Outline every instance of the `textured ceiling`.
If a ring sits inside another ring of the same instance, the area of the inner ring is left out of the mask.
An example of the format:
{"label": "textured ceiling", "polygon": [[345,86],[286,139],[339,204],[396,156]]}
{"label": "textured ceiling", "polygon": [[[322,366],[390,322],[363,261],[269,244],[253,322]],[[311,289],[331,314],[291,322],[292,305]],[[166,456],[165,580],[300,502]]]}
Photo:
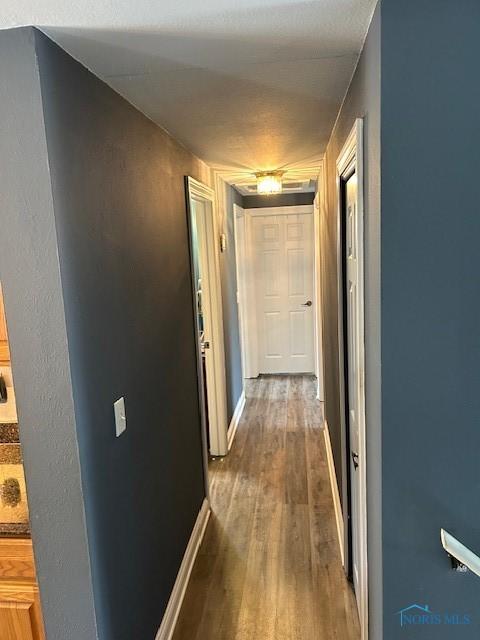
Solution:
{"label": "textured ceiling", "polygon": [[292,0],[169,0],[78,0],[74,3],[63,0],[3,0],[0,7],[0,27],[33,24],[39,26],[74,56],[210,165],[239,172],[283,168],[301,168],[314,166],[322,155],[361,48],[377,0],[319,0],[312,2]]}

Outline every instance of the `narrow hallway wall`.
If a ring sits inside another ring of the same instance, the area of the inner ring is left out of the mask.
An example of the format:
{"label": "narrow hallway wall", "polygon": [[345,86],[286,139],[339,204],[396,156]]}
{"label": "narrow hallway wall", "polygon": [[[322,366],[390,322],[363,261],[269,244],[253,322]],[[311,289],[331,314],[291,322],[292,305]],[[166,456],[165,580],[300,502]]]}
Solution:
{"label": "narrow hallway wall", "polygon": [[[128,640],[155,637],[204,495],[204,486],[184,180],[186,174],[208,183],[210,172],[206,166],[40,32],[29,29],[27,37],[32,70],[38,65],[41,93],[30,114],[39,121],[32,138],[44,134],[43,155],[36,156],[35,172],[43,168],[52,205],[49,236],[35,235],[40,215],[21,206],[17,232],[32,242],[25,254],[43,255],[35,264],[45,291],[52,277],[46,266],[53,260],[63,287],[50,295],[51,313],[59,311],[62,323],[44,357],[48,397],[57,384],[65,387],[69,406],[59,398],[58,436],[51,437],[42,457],[37,455],[38,441],[26,440],[27,475],[35,481],[31,500],[32,521],[47,504],[53,531],[62,522],[68,531],[77,495],[73,491],[67,502],[48,491],[49,481],[41,475],[53,462],[68,423],[78,439],[83,493],[80,514],[85,510],[99,640]],[[96,632],[87,626],[89,609],[68,584],[69,576],[78,580],[88,568],[88,562],[72,569],[65,547],[58,545],[54,563],[70,573],[53,586],[49,584],[51,568],[42,564],[51,552],[47,529],[37,526],[40,576],[43,581],[49,638],[93,639]],[[13,124],[28,126],[26,103],[35,96],[22,91],[27,75],[10,75],[8,91],[20,101],[8,115]],[[35,403],[38,389],[34,384],[28,394],[19,389],[19,408],[26,434],[45,427],[36,423],[38,413],[28,411],[29,403]],[[115,437],[113,402],[124,395],[128,429],[119,439]],[[80,481],[72,451],[57,462],[65,477],[65,491],[69,490],[71,476]],[[29,321],[32,333],[44,331],[50,320],[34,314]],[[1,154],[12,175],[24,170],[15,164],[19,152]],[[65,583],[64,602],[54,603],[61,615],[54,614],[49,596]],[[18,255],[8,263],[8,273],[23,272],[25,256]],[[65,619],[70,608],[84,612],[84,625],[73,615]],[[67,373],[57,355],[68,347]],[[18,351],[18,329],[12,328],[12,349]],[[12,296],[12,281],[5,277],[6,291]],[[8,243],[21,241],[8,229]],[[20,365],[19,386],[27,380]],[[15,200],[24,203],[23,188]],[[76,545],[70,555],[79,559]],[[19,186],[12,179],[9,190]]]}
{"label": "narrow hallway wall", "polygon": [[41,90],[35,47],[35,34],[32,27],[0,31],[0,164],[1,221],[0,242],[0,278],[4,294],[21,443],[26,476],[30,520],[42,606],[48,638],[81,640],[97,638],[90,560],[71,381],[68,346],[44,123]]}
{"label": "narrow hallway wall", "polygon": [[220,261],[224,332],[226,380],[227,388],[227,416],[229,421],[232,419],[235,409],[243,391],[240,333],[237,296],[236,258],[235,249],[234,220],[234,204],[243,206],[242,196],[236,189],[224,182],[225,186],[224,207],[224,226],[223,231],[226,235],[226,251],[220,254]]}
{"label": "narrow hallway wall", "polygon": [[364,119],[364,150],[365,248],[365,308],[367,471],[369,521],[368,526],[368,541],[370,593],[370,640],[382,639],[381,532],[381,421],[380,398],[380,160],[381,5],[376,8],[356,70],[332,134],[326,153],[327,210],[322,213],[321,225],[324,272],[322,276],[323,342],[325,381],[325,413],[331,439],[338,486],[344,509],[347,492],[345,473],[346,447],[341,431],[341,403],[339,381],[338,302],[338,269],[337,258],[338,236],[338,204],[336,180],[336,161],[357,117]]}
{"label": "narrow hallway wall", "polygon": [[[479,472],[480,358],[480,282],[478,271],[480,220],[478,201],[478,157],[480,145],[479,106],[480,5],[477,0],[384,0],[382,6],[382,349],[383,494],[384,525],[383,529],[385,638],[421,637],[427,640],[476,640],[480,635],[480,579],[472,573],[455,573],[440,543],[440,527],[445,528],[476,553],[480,553]],[[440,619],[440,624],[401,628],[398,611],[413,603],[427,605]]]}

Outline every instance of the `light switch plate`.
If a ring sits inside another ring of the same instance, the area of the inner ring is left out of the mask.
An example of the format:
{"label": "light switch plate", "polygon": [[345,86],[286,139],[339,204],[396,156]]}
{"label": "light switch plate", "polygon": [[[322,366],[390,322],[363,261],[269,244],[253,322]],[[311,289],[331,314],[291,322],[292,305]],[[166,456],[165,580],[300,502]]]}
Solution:
{"label": "light switch plate", "polygon": [[125,402],[123,396],[114,403],[115,424],[116,430],[116,437],[119,437],[126,429],[126,421]]}

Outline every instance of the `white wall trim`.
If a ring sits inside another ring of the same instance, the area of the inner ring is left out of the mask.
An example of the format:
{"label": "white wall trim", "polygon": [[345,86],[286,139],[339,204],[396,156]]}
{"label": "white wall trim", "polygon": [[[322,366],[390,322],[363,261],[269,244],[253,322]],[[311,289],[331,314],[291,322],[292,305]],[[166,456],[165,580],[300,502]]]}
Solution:
{"label": "white wall trim", "polygon": [[228,450],[230,451],[233,443],[240,420],[245,407],[246,401],[245,391],[243,391],[238,401],[228,429]]}
{"label": "white wall trim", "polygon": [[[243,301],[242,317],[244,321],[244,329],[241,335],[241,345],[244,361],[244,378],[256,378],[259,374],[258,351],[258,332],[256,316],[256,297],[254,275],[252,271],[254,263],[252,249],[253,244],[252,233],[252,217],[249,209],[242,209],[244,225],[244,243],[242,256],[240,252],[236,253],[238,279],[238,283],[241,293],[241,301]],[[235,231],[237,234],[238,222],[236,218],[235,225],[236,223]],[[243,264],[239,264],[239,257],[243,257]],[[238,212],[239,208],[234,211]]]}
{"label": "white wall trim", "polygon": [[321,241],[322,235],[321,230],[322,220],[322,216],[325,204],[325,174],[324,159],[321,160],[319,170],[319,175],[317,181],[317,189],[314,201],[314,251],[315,269],[314,276],[315,298],[315,373],[317,377],[317,400],[322,402],[325,400],[324,383],[323,344],[323,316],[322,307],[323,303],[322,290],[322,258]]}
{"label": "white wall trim", "polygon": [[176,580],[169,599],[161,625],[156,635],[155,640],[171,640],[174,632],[183,601],[190,577],[199,548],[204,536],[210,513],[210,507],[208,502],[205,498],[201,507],[185,552]]}
{"label": "white wall trim", "polygon": [[[247,298],[245,288],[245,280],[243,276],[245,270],[246,254],[246,236],[247,232],[246,223],[246,216],[243,208],[234,203],[233,208],[234,236],[236,277],[237,285],[236,297],[240,337],[241,358],[242,372],[242,387],[245,391],[245,378],[249,377],[250,365],[246,348],[249,341],[248,337],[249,333],[248,316],[246,312],[248,308]],[[223,183],[226,188],[228,183]]]}
{"label": "white wall trim", "polygon": [[336,476],[334,459],[333,454],[328,425],[326,419],[324,422],[324,434],[326,450],[328,468],[334,506],[339,546],[341,555],[342,565],[343,567],[345,565],[344,542],[344,527],[343,516],[338,485]]}

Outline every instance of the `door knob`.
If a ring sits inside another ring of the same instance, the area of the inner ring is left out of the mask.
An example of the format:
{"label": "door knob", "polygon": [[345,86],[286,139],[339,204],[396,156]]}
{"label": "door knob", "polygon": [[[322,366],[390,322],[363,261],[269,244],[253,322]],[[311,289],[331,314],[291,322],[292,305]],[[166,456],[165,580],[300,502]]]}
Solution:
{"label": "door knob", "polygon": [[310,306],[312,306],[312,302],[313,301],[309,300],[307,302],[302,304],[302,306],[312,307]]}
{"label": "door knob", "polygon": [[355,471],[358,468],[359,464],[359,457],[358,453],[352,451],[351,454],[352,459]]}

